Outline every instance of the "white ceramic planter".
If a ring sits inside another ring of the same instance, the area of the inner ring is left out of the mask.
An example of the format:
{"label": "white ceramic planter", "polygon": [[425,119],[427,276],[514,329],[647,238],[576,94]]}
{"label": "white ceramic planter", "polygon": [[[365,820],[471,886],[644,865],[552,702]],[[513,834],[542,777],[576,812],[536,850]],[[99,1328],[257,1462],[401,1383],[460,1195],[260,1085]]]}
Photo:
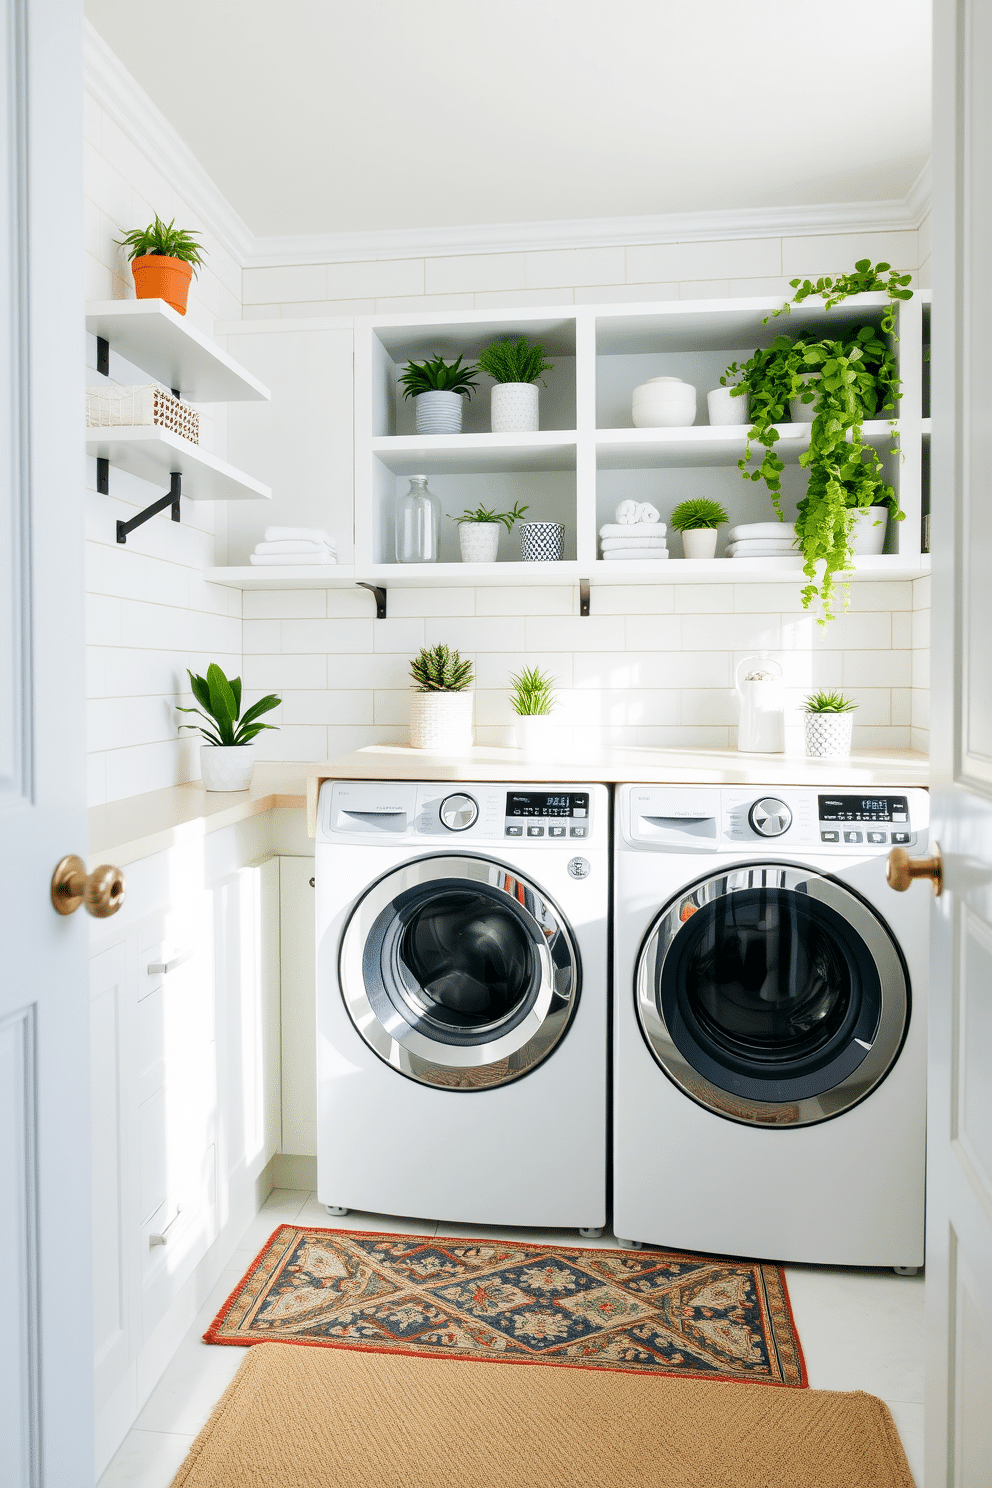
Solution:
{"label": "white ceramic planter", "polygon": [[209,791],[226,792],[249,790],[253,772],[253,745],[229,746],[210,745],[203,743],[200,747],[200,757],[201,775],[204,788]]}
{"label": "white ceramic planter", "polygon": [[714,527],[685,530],[681,535],[685,559],[711,559],[715,557],[717,538],[717,531]]}
{"label": "white ceramic planter", "polygon": [[632,401],[632,421],[635,427],[689,427],[695,422],[696,410],[696,389],[679,378],[665,376],[652,379],[634,389]]}
{"label": "white ceramic planter", "polygon": [[416,426],[416,433],[423,435],[438,435],[462,432],[463,398],[461,394],[448,391],[431,390],[414,397]]}
{"label": "white ceramic planter", "polygon": [[853,724],[853,716],[851,712],[835,714],[806,712],[804,716],[806,755],[813,758],[839,758],[849,756],[851,752]]}
{"label": "white ceramic planter", "polygon": [[747,394],[735,398],[732,388],[721,386],[707,393],[707,402],[709,422],[710,426],[739,426],[749,423],[749,398]]}
{"label": "white ceramic planter", "polygon": [[459,524],[459,541],[462,562],[490,563],[497,561],[500,524],[495,522],[464,522]]}
{"label": "white ceramic planter", "polygon": [[858,512],[853,523],[851,533],[851,544],[855,553],[859,555],[877,555],[883,553],[889,514],[887,506],[875,506]]}
{"label": "white ceramic planter", "polygon": [[[795,423],[812,424],[816,416],[816,399],[805,404],[799,396],[790,400],[789,406],[791,419]],[[806,375],[801,380],[808,386],[820,381],[820,374],[815,373]]]}
{"label": "white ceramic planter", "polygon": [[517,715],[515,719],[516,745],[528,760],[550,760],[560,752],[557,747],[558,727],[551,715]]}
{"label": "white ceramic planter", "polygon": [[473,741],[473,693],[470,689],[459,692],[426,692],[413,688],[410,692],[410,742],[412,747],[441,753],[456,754],[465,752],[471,748]]}
{"label": "white ceramic planter", "polygon": [[520,524],[521,551],[522,561],[562,561],[564,554],[564,543],[565,529],[563,525],[555,522],[538,521]]}
{"label": "white ceramic planter", "polygon": [[493,433],[538,431],[539,427],[539,389],[537,384],[523,383],[503,383],[494,385],[491,391],[491,429]]}

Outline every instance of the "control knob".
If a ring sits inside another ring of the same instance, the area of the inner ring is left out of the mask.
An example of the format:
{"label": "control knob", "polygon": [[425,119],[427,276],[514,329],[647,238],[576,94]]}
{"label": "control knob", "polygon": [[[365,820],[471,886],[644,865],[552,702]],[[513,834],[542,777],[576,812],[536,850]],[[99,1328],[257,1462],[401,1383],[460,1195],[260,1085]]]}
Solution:
{"label": "control knob", "polygon": [[748,822],[752,829],[761,836],[771,838],[781,836],[791,826],[793,818],[791,810],[784,802],[772,797],[767,797],[759,800],[752,805],[748,814]]}
{"label": "control knob", "polygon": [[439,816],[442,823],[449,831],[464,831],[471,827],[477,820],[479,813],[478,805],[472,797],[463,793],[456,793],[444,798],[439,809]]}

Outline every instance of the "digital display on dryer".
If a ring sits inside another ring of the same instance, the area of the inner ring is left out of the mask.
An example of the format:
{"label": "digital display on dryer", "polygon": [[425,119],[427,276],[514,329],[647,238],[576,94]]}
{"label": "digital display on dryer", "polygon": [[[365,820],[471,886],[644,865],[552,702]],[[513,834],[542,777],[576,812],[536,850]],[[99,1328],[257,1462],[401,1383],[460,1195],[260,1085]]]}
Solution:
{"label": "digital display on dryer", "polygon": [[906,823],[908,819],[908,799],[902,796],[862,795],[845,795],[818,796],[819,808],[819,821],[824,822],[863,822]]}
{"label": "digital display on dryer", "polygon": [[551,818],[587,818],[589,813],[589,793],[567,793],[527,792],[515,793],[509,792],[506,801],[506,817]]}

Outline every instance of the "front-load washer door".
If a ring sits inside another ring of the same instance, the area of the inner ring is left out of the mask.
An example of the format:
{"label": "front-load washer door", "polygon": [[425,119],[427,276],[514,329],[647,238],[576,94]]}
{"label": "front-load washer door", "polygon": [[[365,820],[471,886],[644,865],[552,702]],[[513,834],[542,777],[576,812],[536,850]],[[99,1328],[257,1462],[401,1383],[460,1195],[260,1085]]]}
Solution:
{"label": "front-load washer door", "polygon": [[387,874],[362,894],[345,927],[340,950],[340,982],[345,1005],[357,1031],[374,1052],[400,1073],[428,1085],[461,1090],[479,1090],[505,1084],[530,1072],[550,1054],[566,1032],[576,1008],[580,987],[580,964],[573,938],[559,910],[534,883],[504,865],[470,855],[444,855],[415,860]]}
{"label": "front-load washer door", "polygon": [[691,885],[663,909],[647,935],[638,960],[635,982],[636,1014],[649,1049],[666,1074],[691,1098],[727,1119],[756,1125],[801,1127],[835,1117],[862,1100],[883,1080],[902,1047],[910,1013],[908,980],[902,959],[887,928],[863,900],[836,881],[798,867],[764,863],[736,868]]}

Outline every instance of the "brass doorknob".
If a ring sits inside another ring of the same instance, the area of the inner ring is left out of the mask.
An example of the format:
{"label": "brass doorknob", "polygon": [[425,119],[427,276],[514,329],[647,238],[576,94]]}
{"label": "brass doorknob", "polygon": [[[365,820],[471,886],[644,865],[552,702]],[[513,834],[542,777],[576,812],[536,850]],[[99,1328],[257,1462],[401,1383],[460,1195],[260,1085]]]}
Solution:
{"label": "brass doorknob", "polygon": [[912,859],[904,848],[896,847],[889,852],[886,868],[887,881],[892,890],[905,891],[915,879],[930,879],[935,898],[942,894],[943,865],[939,845],[935,845],[933,856],[924,858]]}
{"label": "brass doorknob", "polygon": [[72,914],[83,902],[88,913],[94,917],[103,918],[114,915],[124,903],[126,892],[125,880],[121,870],[109,865],[101,865],[87,875],[83,860],[74,854],[61,859],[54,872],[51,883],[51,897],[54,908],[62,915]]}

